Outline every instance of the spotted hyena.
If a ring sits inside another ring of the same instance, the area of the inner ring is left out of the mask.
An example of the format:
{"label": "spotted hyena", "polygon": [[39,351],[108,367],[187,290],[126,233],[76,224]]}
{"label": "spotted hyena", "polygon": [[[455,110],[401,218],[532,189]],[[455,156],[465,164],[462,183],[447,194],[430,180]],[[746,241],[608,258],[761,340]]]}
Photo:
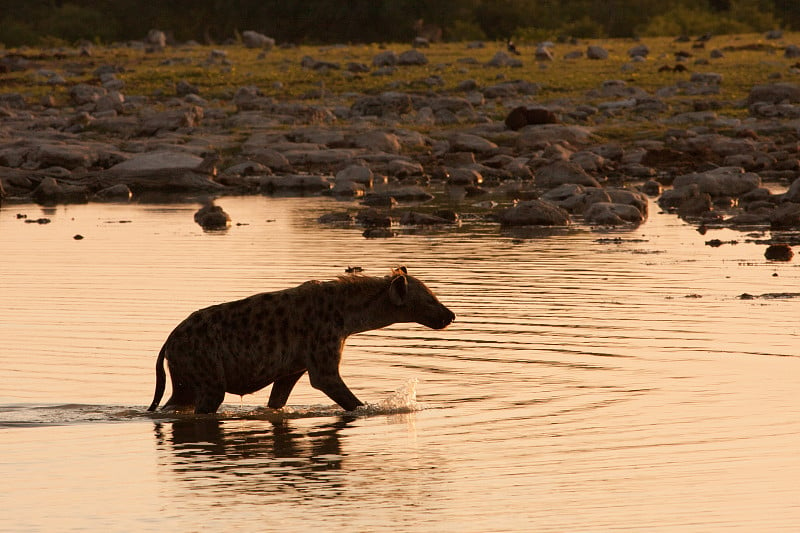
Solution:
{"label": "spotted hyena", "polygon": [[415,322],[434,329],[445,328],[455,319],[454,313],[444,306],[422,282],[408,274],[404,266],[383,277],[348,275],[328,282],[310,281],[291,289],[254,295],[241,300],[220,304],[196,311],[177,326],[168,337],[159,354],[156,365],[156,390],[149,412],[156,410],[164,392],[166,379],[163,363],[167,359],[172,383],[172,395],[163,408],[193,409],[197,413],[214,413],[222,403],[226,392],[239,395],[250,394],[272,384],[268,406],[277,409],[283,407],[298,379],[307,371],[312,386],[322,391],[345,410],[352,410],[363,404],[346,386],[339,374],[341,355],[347,337],[352,334],[384,327],[398,322]]}

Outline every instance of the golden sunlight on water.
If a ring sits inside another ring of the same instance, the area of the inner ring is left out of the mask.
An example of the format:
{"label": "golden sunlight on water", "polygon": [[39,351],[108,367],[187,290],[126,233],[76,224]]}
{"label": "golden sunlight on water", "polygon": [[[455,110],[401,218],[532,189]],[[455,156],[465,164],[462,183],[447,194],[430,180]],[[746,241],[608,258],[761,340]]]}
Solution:
{"label": "golden sunlight on water", "polygon": [[[0,339],[0,470],[6,490],[0,491],[1,531],[101,530],[106,531],[206,530],[357,531],[795,531],[800,521],[800,359],[797,351],[799,298],[738,299],[738,295],[797,292],[800,271],[794,263],[768,264],[761,248],[726,230],[712,236],[741,243],[710,249],[701,235],[671,216],[654,213],[648,223],[633,231],[607,234],[575,229],[548,235],[508,235],[491,225],[467,224],[458,231],[406,233],[389,240],[365,240],[356,228],[320,228],[315,217],[340,207],[331,199],[221,198],[235,224],[225,233],[204,233],[191,219],[196,206],[147,205],[17,206],[0,208]],[[347,384],[371,408],[354,417],[345,416],[303,378],[282,415],[262,409],[269,390],[242,399],[230,395],[219,417],[145,415],[153,390],[155,356],[170,330],[194,309],[260,292],[290,287],[308,279],[331,279],[355,264],[376,276],[403,262],[457,314],[456,322],[442,332],[407,324],[349,338],[341,371]],[[24,223],[15,213],[52,218],[48,225]]]}

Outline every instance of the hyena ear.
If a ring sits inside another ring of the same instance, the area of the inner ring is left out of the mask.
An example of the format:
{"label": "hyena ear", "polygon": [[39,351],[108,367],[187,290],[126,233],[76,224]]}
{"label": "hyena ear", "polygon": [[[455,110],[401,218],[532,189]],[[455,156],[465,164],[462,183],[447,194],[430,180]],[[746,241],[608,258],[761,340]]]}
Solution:
{"label": "hyena ear", "polygon": [[398,275],[393,278],[389,288],[389,298],[392,304],[397,306],[401,306],[405,303],[408,291],[408,283],[405,275]]}

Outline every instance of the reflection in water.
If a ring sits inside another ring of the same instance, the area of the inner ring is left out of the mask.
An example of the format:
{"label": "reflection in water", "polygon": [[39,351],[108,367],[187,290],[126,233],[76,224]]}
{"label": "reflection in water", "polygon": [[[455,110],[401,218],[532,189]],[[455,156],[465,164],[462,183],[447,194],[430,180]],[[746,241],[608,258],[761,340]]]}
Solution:
{"label": "reflection in water", "polygon": [[313,488],[316,496],[333,497],[340,495],[342,488],[340,481],[331,473],[341,470],[344,459],[341,447],[340,432],[349,426],[354,418],[342,417],[333,422],[325,422],[305,431],[295,427],[289,418],[270,421],[238,420],[221,420],[215,417],[189,418],[169,422],[158,422],[155,426],[155,435],[161,463],[170,468],[178,480],[185,482],[192,490],[212,490],[215,494],[233,497],[246,493],[303,492]]}
{"label": "reflection in water", "polygon": [[[256,197],[219,199],[235,223],[226,233],[205,233],[192,219],[197,205],[60,206],[47,211],[51,225],[25,224],[14,218],[15,211],[41,217],[38,206],[0,207],[0,376],[0,476],[14,491],[0,491],[0,509],[11,510],[0,531],[47,530],[190,531],[216,529],[235,531],[525,531],[794,531],[800,520],[797,480],[800,476],[800,360],[797,349],[800,266],[765,262],[763,249],[729,230],[708,230],[723,241],[739,239],[741,243],[711,249],[695,229],[654,209],[650,221],[635,230],[600,233],[579,227],[554,232],[508,231],[470,219],[446,232],[399,229],[398,239],[364,239],[359,228],[320,228],[316,217],[341,205],[324,198],[285,199]],[[344,379],[365,402],[378,402],[417,377],[420,406],[411,403],[413,386],[398,395],[410,414],[394,415],[391,401],[353,420],[330,408],[297,408],[329,401],[302,379],[292,394],[294,412],[262,413],[269,391],[226,399],[225,415],[209,418],[143,414],[152,396],[156,353],[178,321],[200,307],[342,274],[347,266],[360,266],[371,276],[403,263],[422,278],[460,318],[444,332],[403,324],[349,338],[341,366]],[[740,299],[741,294],[789,296]]]}

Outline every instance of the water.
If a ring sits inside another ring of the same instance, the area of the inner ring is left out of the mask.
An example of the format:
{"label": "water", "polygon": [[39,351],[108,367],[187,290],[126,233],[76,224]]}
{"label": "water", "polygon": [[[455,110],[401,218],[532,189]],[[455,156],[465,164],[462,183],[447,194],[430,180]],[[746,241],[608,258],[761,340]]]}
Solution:
{"label": "water", "polygon": [[[0,479],[0,531],[192,531],[219,528],[228,531],[707,531],[795,531],[800,525],[800,360],[797,349],[800,297],[740,299],[741,294],[797,293],[800,279],[797,263],[767,263],[761,246],[745,242],[747,235],[719,229],[704,236],[674,217],[652,210],[649,222],[634,230],[600,234],[579,228],[548,233],[503,233],[492,224],[466,223],[456,231],[409,231],[389,240],[365,240],[357,228],[321,228],[315,221],[319,214],[346,207],[332,199],[246,197],[219,200],[235,222],[227,232],[205,233],[191,219],[197,205],[3,206],[0,210]],[[212,304],[341,274],[347,266],[361,266],[369,275],[382,275],[400,263],[427,283],[457,315],[456,322],[442,332],[406,324],[350,337],[341,369],[346,382],[367,407],[348,417],[302,378],[282,415],[263,408],[270,389],[243,398],[228,396],[218,417],[144,413],[153,395],[155,357],[167,334],[191,311]],[[51,224],[26,223],[15,214],[51,218]],[[703,243],[710,238],[740,242],[713,249]]]}

